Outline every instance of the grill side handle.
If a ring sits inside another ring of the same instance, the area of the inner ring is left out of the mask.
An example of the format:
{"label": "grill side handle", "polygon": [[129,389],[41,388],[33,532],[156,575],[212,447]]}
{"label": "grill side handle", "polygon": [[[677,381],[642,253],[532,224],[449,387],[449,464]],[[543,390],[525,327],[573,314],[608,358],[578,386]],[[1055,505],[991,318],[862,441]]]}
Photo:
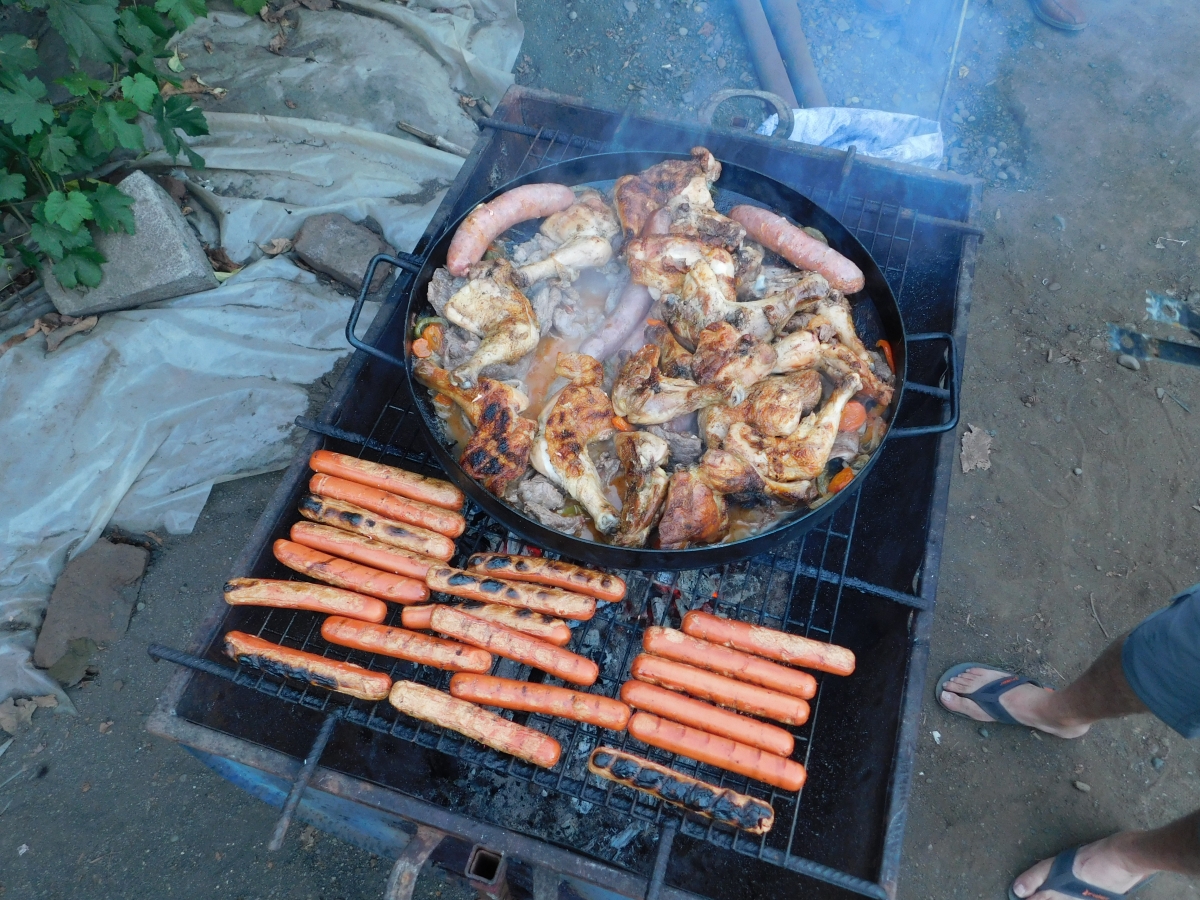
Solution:
{"label": "grill side handle", "polygon": [[892,438],[906,438],[946,432],[955,429],[959,421],[960,410],[959,405],[959,379],[958,356],[955,339],[951,334],[944,332],[932,332],[907,335],[907,343],[942,341],[947,344],[948,364],[946,379],[947,387],[927,385],[911,382],[904,383],[905,390],[941,399],[948,408],[948,417],[938,424],[934,425],[907,427],[893,427],[887,435]]}
{"label": "grill side handle", "polygon": [[370,261],[359,292],[351,311],[346,328],[346,337],[350,345],[397,367],[404,368],[406,364],[403,360],[364,342],[357,337],[355,333],[359,319],[378,265],[384,263],[414,274],[418,274],[423,266],[423,260],[409,254],[399,253],[395,256],[384,254],[378,254]]}

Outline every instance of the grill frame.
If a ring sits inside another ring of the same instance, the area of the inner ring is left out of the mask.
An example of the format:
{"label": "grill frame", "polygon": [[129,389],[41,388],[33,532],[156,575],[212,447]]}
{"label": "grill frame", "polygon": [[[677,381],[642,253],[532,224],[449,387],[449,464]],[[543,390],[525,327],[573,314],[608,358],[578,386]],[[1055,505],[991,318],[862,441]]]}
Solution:
{"label": "grill frame", "polygon": [[[798,566],[769,564],[772,571],[791,571],[791,579],[812,579],[815,596],[826,586],[836,586],[835,611],[845,589],[909,607],[908,654],[888,787],[887,809],[876,877],[867,880],[797,856],[768,861],[873,897],[894,894],[916,726],[936,584],[954,434],[922,438],[931,457],[937,456],[931,479],[926,535],[920,561],[920,587],[905,590],[894,582],[880,585],[859,576],[848,565],[862,495],[857,496],[828,523],[816,528],[798,542],[803,546],[823,538],[826,544],[818,560]],[[974,241],[962,239],[976,230],[947,218],[944,213],[963,215],[969,224],[978,212],[979,186],[943,173],[914,173],[909,169],[859,159],[857,176],[845,165],[854,155],[786,145],[771,139],[725,134],[723,138],[761,154],[761,160],[781,169],[795,156],[813,175],[813,186],[802,184],[796,186],[834,214],[863,239],[863,222],[875,222],[871,242],[864,241],[879,261],[894,290],[902,297],[908,272],[908,251],[893,265],[895,244],[904,243],[911,252],[920,225],[957,233],[961,251],[958,267],[957,301],[952,316],[953,329],[961,347],[965,334],[975,250]],[[548,158],[552,161],[595,151],[621,137],[623,130],[634,130],[637,124],[559,97],[515,88],[503,101],[496,116],[519,123],[522,117],[545,116],[547,109],[568,110],[577,118],[607,119],[600,133],[610,140],[579,141],[548,129],[534,129],[534,135],[492,130],[478,143],[418,248],[426,247],[451,215],[466,207],[460,198],[479,195],[471,186],[510,180],[532,162]],[[319,446],[354,452],[349,445],[315,432],[308,436],[235,568],[235,573],[278,578],[282,574],[270,556],[270,544],[297,517],[294,511],[296,488],[307,480],[306,456]],[[330,426],[361,430],[372,440],[392,445],[403,422],[403,408],[388,398],[381,414],[368,429],[355,421],[355,409],[370,405],[371,399],[362,393],[378,380],[378,368],[386,364],[357,352],[317,424],[318,431]],[[954,210],[952,203],[924,205],[929,212],[872,199],[868,191],[842,190],[862,181],[867,186],[904,179],[924,180],[936,185],[947,183],[965,197],[965,209]],[[219,602],[198,633],[191,649],[219,660],[212,643],[226,630],[236,626],[236,616],[253,616],[255,612],[231,611]],[[172,731],[171,722],[192,679],[209,677],[181,672],[173,681],[154,718],[152,729],[183,740],[182,733]],[[367,336],[368,343],[397,345],[397,336],[386,328],[400,290],[398,286]],[[698,128],[689,129],[677,123],[641,123],[643,129],[652,124],[653,130],[640,132],[670,139],[672,130],[699,143]],[[309,690],[292,699],[315,712],[328,710],[331,700],[324,691]],[[496,168],[505,157],[504,147],[519,146],[519,140],[528,140],[526,151],[514,171],[500,171]],[[714,827],[703,829],[690,819],[683,825],[684,835],[713,841]],[[847,549],[841,556],[840,565],[826,565],[830,541],[844,541]],[[635,800],[628,812],[655,823],[662,819],[661,807],[640,811]],[[678,765],[679,770],[718,780],[716,770]],[[814,728],[820,717],[820,701],[825,689],[826,676],[814,705],[813,721],[799,732]],[[271,682],[240,675],[243,685],[259,690]],[[397,419],[384,435],[379,427],[390,409]],[[918,307],[916,320],[909,328],[937,327],[933,318],[922,322]],[[421,464],[424,454],[400,457],[410,463]],[[401,717],[393,713],[390,731],[402,726]],[[477,829],[483,824],[469,819],[461,824],[468,829]],[[464,554],[482,548],[463,541]],[[360,723],[367,727],[378,727],[370,715]],[[736,780],[724,775],[721,782],[737,788]],[[760,845],[757,855],[762,858],[766,839],[752,841]],[[632,653],[627,653],[619,668],[625,672]],[[195,724],[187,730],[190,742],[196,740]],[[666,755],[653,751],[646,754],[661,762]],[[620,793],[609,788],[604,803]],[[776,562],[782,550],[764,555]],[[288,637],[288,629],[266,637]],[[887,241],[886,252],[879,249],[880,237]],[[932,416],[939,405],[930,402],[928,412]],[[245,742],[225,735],[215,735],[240,744]],[[480,757],[497,755],[475,748]],[[703,137],[711,140],[722,132],[711,132]],[[722,567],[726,571],[741,568],[743,564]],[[438,734],[433,744],[441,744],[446,738]],[[289,614],[289,625],[297,621],[297,614]],[[482,171],[490,160],[491,166],[488,177]],[[549,788],[561,787],[562,776],[557,786],[538,782]],[[379,452],[370,452],[370,458],[381,459]],[[264,628],[276,613],[265,616]],[[510,775],[515,762],[506,762]],[[413,734],[420,744],[420,729]],[[573,750],[573,740],[563,748]],[[877,225],[887,223],[881,234]],[[394,375],[399,388],[400,373]]]}

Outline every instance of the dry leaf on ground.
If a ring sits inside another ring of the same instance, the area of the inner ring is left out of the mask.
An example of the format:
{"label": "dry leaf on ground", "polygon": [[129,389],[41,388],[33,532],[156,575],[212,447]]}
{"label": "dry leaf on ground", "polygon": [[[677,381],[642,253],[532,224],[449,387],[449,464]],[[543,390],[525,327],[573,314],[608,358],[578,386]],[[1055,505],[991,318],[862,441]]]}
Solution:
{"label": "dry leaf on ground", "polygon": [[30,724],[37,705],[33,700],[24,698],[16,700],[10,697],[0,704],[0,728],[6,732],[15,735],[21,726]]}
{"label": "dry leaf on ground", "polygon": [[272,257],[289,251],[293,248],[293,243],[290,239],[282,238],[274,238],[267,244],[259,245],[265,254]]}
{"label": "dry leaf on ground", "polygon": [[991,469],[990,456],[992,439],[987,432],[973,425],[968,424],[969,431],[963,433],[961,445],[961,454],[960,458],[963,474],[967,473],[975,469]]}
{"label": "dry leaf on ground", "polygon": [[159,91],[164,98],[180,94],[185,94],[189,96],[196,96],[209,95],[219,99],[224,99],[228,92],[225,88],[209,86],[197,76],[191,76],[183,80],[180,88],[166,82]]}
{"label": "dry leaf on ground", "polygon": [[282,28],[270,41],[267,49],[272,53],[279,55],[287,43],[287,38]]}
{"label": "dry leaf on ground", "polygon": [[236,263],[229,258],[223,247],[218,246],[216,247],[206,247],[205,251],[215,272],[222,273],[235,273],[243,267]]}

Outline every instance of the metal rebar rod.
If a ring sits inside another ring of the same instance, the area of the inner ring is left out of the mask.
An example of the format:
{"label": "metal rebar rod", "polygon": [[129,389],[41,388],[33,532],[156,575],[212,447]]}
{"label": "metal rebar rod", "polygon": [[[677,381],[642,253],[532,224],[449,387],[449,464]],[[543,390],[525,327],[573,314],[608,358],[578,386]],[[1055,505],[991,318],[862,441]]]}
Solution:
{"label": "metal rebar rod", "polygon": [[937,112],[936,121],[941,122],[944,110],[944,105],[947,98],[950,85],[952,83],[957,54],[969,4],[969,0],[963,0],[959,21],[951,55],[948,74],[944,85]]}
{"label": "metal rebar rod", "polygon": [[796,108],[801,105],[794,90],[774,35],[759,0],[734,0],[734,8],[745,36],[760,83],[764,89],[782,97]]}
{"label": "metal rebar rod", "polygon": [[276,851],[281,848],[287,831],[304,792],[313,776],[320,758],[332,735],[335,726],[341,717],[335,713],[330,713],[325,718],[304,761],[301,769],[289,792],[271,838],[268,844],[268,851]]}
{"label": "metal rebar rod", "polygon": [[678,831],[678,823],[672,820],[662,826],[654,865],[644,900],[658,900],[664,883],[666,871],[673,843]]}
{"label": "metal rebar rod", "polygon": [[357,433],[348,431],[335,426],[319,422],[303,416],[297,416],[294,422],[298,427],[333,438],[356,444],[381,453],[411,460],[417,460],[423,457],[422,453],[395,447]]}
{"label": "metal rebar rod", "polygon": [[763,8],[772,30],[789,78],[802,107],[809,108],[829,106],[829,101],[821,84],[807,43],[797,0],[763,0]]}

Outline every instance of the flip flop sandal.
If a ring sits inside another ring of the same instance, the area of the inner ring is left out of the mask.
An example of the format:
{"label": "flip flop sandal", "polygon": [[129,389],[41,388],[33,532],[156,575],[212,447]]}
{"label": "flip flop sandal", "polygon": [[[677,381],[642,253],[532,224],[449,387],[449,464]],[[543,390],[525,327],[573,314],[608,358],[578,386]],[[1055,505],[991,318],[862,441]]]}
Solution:
{"label": "flip flop sandal", "polygon": [[[1124,894],[1094,886],[1075,877],[1072,872],[1075,858],[1080,848],[1076,847],[1062,852],[1055,857],[1046,880],[1038,887],[1036,891],[1053,891],[1078,900],[1120,900],[1130,896],[1154,879],[1153,875],[1144,879]],[[1008,900],[1021,900],[1010,885],[1008,892]]]}
{"label": "flip flop sandal", "polygon": [[[999,724],[1021,725],[999,702],[1001,696],[1019,686],[1025,684],[1043,687],[1038,683],[1022,676],[1010,675],[989,683],[970,694],[958,694],[965,699],[970,699]],[[949,681],[971,669],[977,668],[1004,674],[1004,672],[993,667],[977,663],[968,662],[951,667],[941,677],[938,682],[936,697],[938,703],[951,714],[970,719],[966,714],[948,708],[941,702],[941,696]]]}

